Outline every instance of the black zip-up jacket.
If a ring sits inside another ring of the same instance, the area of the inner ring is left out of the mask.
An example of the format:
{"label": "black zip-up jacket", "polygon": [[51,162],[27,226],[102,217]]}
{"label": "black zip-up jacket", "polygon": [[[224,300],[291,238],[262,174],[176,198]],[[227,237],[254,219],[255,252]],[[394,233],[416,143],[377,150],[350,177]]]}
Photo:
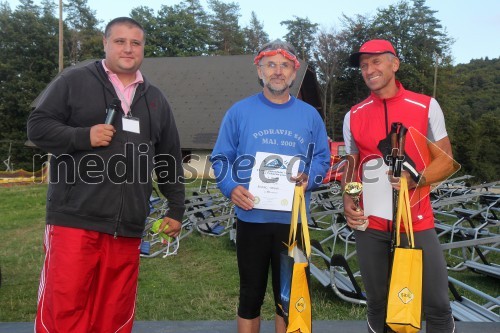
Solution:
{"label": "black zip-up jacket", "polygon": [[[47,211],[46,220],[48,224],[79,228],[128,237],[142,237],[146,218],[149,213],[148,201],[152,191],[152,181],[156,181],[161,192],[168,200],[168,216],[181,222],[184,211],[184,186],[180,179],[183,175],[182,160],[179,137],[172,112],[165,97],[158,88],[152,85],[144,77],[144,83],[138,85],[131,107],[131,116],[140,120],[140,134],[122,130],[122,113],[116,116],[113,124],[116,131],[109,146],[93,148],[90,141],[90,128],[105,121],[107,108],[117,95],[103,68],[101,60],[85,66],[64,71],[47,88],[28,120],[28,138],[39,147],[52,155],[50,165],[50,182],[47,195]],[[158,177],[153,180],[153,169]]]}

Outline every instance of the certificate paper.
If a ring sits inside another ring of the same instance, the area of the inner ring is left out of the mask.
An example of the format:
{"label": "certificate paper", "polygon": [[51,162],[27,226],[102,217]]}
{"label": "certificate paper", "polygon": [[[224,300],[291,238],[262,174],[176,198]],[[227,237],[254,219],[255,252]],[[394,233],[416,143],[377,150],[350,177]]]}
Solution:
{"label": "certificate paper", "polygon": [[254,208],[261,209],[287,211],[292,211],[292,206],[295,182],[290,181],[290,177],[297,175],[300,159],[296,157],[285,155],[261,152],[257,152],[255,158],[255,163],[251,175],[251,180],[249,186],[249,190],[254,197]]}
{"label": "certificate paper", "polygon": [[371,215],[387,219],[391,221],[393,217],[392,200],[392,188],[387,174],[389,167],[385,165],[383,160],[381,158],[377,159],[372,159],[363,165],[363,204],[365,217]]}

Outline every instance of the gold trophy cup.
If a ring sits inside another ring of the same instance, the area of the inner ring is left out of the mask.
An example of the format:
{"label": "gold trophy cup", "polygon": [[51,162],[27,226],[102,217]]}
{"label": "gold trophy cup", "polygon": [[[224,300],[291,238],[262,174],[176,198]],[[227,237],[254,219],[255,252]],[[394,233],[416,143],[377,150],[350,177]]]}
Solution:
{"label": "gold trophy cup", "polygon": [[[355,205],[357,211],[361,210],[360,209],[359,202],[363,187],[362,183],[358,182],[350,182],[345,185],[344,192],[352,198]],[[368,224],[368,220],[366,220],[366,222],[362,225],[357,226],[357,230],[363,231],[367,229]]]}

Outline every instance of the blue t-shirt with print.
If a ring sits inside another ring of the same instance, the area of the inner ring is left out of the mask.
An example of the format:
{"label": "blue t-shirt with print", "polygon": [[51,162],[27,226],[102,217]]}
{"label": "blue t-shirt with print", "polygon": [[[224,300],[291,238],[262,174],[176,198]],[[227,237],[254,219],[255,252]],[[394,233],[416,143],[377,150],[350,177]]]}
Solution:
{"label": "blue t-shirt with print", "polygon": [[[299,172],[304,172],[309,175],[308,189],[306,193],[307,207],[311,190],[320,184],[329,166],[330,154],[325,126],[317,110],[310,105],[293,97],[285,104],[274,104],[266,98],[262,92],[235,103],[227,112],[222,122],[218,138],[213,151],[211,159],[218,186],[222,193],[229,198],[232,191],[237,185],[241,185],[248,189],[252,169],[256,153],[260,152],[300,157]],[[236,207],[236,213],[239,219],[248,222],[266,222],[289,223],[291,216],[290,212],[256,209],[245,211]]]}

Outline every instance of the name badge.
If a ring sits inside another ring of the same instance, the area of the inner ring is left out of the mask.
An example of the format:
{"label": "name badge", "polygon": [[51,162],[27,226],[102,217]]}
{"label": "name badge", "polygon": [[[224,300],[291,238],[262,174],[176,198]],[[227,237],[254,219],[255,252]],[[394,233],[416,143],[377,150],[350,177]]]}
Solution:
{"label": "name badge", "polygon": [[139,118],[131,117],[122,117],[123,130],[126,131],[135,133],[140,134],[140,125]]}

